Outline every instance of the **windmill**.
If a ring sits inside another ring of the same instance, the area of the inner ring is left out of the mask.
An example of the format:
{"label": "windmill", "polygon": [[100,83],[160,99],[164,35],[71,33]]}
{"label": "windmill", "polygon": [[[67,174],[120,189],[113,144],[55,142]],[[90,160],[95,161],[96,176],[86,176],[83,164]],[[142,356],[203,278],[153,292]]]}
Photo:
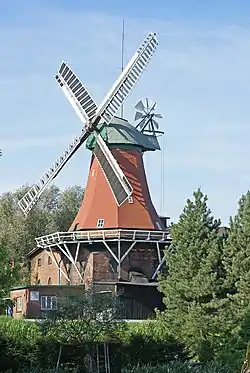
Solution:
{"label": "windmill", "polygon": [[[86,89],[67,64],[63,62],[56,76],[56,80],[84,125],[82,132],[47,172],[19,201],[19,206],[26,215],[30,212],[44,190],[83,143],[92,153],[89,170],[87,184],[81,206],[68,232],[59,232],[36,238],[37,247],[30,254],[31,268],[35,268],[35,264],[42,252],[48,254],[56,268],[54,272],[49,268],[51,284],[82,284],[89,286],[96,283],[122,281],[133,283],[154,281],[165,260],[164,253],[165,247],[170,243],[169,232],[164,221],[157,213],[150,196],[143,160],[144,151],[161,150],[156,136],[158,129],[148,132],[144,125],[139,130],[125,119],[116,117],[115,114],[123,104],[156,49],[158,42],[154,33],[149,33],[101,104],[97,106]],[[56,254],[61,254],[62,266]],[[147,117],[145,125],[150,126]],[[47,276],[48,267],[43,273]],[[159,306],[154,304],[152,309]],[[60,272],[60,280],[57,279]]]}
{"label": "windmill", "polygon": [[39,181],[31,187],[18,203],[24,214],[27,215],[38,200],[43,192],[57,175],[69,160],[93,132],[96,139],[96,144],[93,152],[101,166],[115,198],[117,205],[121,205],[132,195],[133,190],[128,180],[119,166],[111,152],[98,132],[97,124],[103,119],[107,126],[112,120],[114,116],[126,99],[152,56],[158,44],[155,33],[150,32],[146,37],[130,61],[99,106],[98,107],[87,90],[69,66],[63,61],[55,78],[67,98],[84,126],[82,134],[74,139],[74,140]]}
{"label": "windmill", "polygon": [[162,119],[162,115],[160,114],[155,113],[156,103],[152,103],[150,107],[148,98],[145,98],[145,103],[141,100],[136,104],[135,109],[137,110],[135,114],[135,122],[138,122],[135,128],[139,128],[142,133],[163,134],[163,132],[159,130],[159,124],[155,118],[157,118]]}

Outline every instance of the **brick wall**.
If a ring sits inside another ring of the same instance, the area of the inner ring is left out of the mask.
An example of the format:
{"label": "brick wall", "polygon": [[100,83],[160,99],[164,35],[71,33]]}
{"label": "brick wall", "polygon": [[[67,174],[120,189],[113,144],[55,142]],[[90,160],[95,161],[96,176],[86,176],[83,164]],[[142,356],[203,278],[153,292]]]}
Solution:
{"label": "brick wall", "polygon": [[[15,304],[13,308],[13,317],[17,318],[21,318],[26,315],[27,309],[27,298],[28,294],[27,293],[27,289],[22,289],[18,290],[11,292],[10,298],[14,301]],[[21,302],[21,308],[18,308],[19,305],[20,307],[20,300]]]}
{"label": "brick wall", "polygon": [[[118,281],[118,272],[117,263],[107,249],[103,247],[103,244],[99,244],[86,247],[82,247],[79,253],[77,265],[78,272],[74,265],[67,260],[61,260],[61,255],[60,251],[53,251],[58,262],[61,262],[61,268],[69,277],[71,285],[78,285],[82,283],[89,287],[92,282],[105,281]],[[150,280],[158,264],[158,258],[155,246],[149,243],[137,243],[122,263],[121,268],[121,280],[130,281],[130,271],[140,272]],[[37,284],[40,279],[40,285],[56,284],[60,284],[64,285],[68,284],[67,279],[60,273],[56,264],[50,260],[46,251],[39,250],[34,253],[31,259],[31,284]],[[121,257],[125,253],[131,244],[123,242],[121,245]],[[118,256],[117,249],[117,243],[113,243],[110,247],[116,256]],[[72,254],[74,258],[74,248],[72,246]],[[78,271],[79,271],[83,278],[83,281],[80,277]],[[90,247],[94,250],[90,253]],[[164,245],[162,245],[161,250],[164,249]]]}
{"label": "brick wall", "polygon": [[[45,250],[39,250],[34,253],[30,259],[31,283],[32,285],[39,284],[43,285],[64,284],[68,283],[67,279],[61,274],[57,266],[51,259]],[[55,257],[58,263],[59,263],[61,259],[61,255],[59,251],[53,251]],[[65,263],[61,260],[61,269],[67,274]]]}
{"label": "brick wall", "polygon": [[[134,247],[129,254],[123,261],[121,267],[121,280],[130,281],[130,271],[137,271],[141,273],[150,280],[158,264],[158,258],[156,248],[146,243],[141,243]],[[118,271],[117,264],[112,255],[106,250],[102,251],[92,252],[87,259],[84,274],[84,283],[88,287],[92,282],[107,281],[118,281]],[[121,249],[121,257],[126,252],[130,244],[131,243],[123,245]],[[117,256],[117,248],[113,247],[113,251]]]}

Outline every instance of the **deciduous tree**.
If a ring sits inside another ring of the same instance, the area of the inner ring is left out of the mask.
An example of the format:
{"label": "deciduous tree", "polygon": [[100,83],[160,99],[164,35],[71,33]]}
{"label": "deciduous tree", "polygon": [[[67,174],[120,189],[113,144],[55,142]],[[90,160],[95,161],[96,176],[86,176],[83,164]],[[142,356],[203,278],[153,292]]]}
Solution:
{"label": "deciduous tree", "polygon": [[25,186],[17,190],[3,194],[0,198],[0,237],[4,235],[6,247],[12,258],[20,262],[35,245],[35,238],[44,235],[60,231],[67,231],[76,214],[83,196],[83,192],[82,188],[78,186],[74,186],[62,191],[56,186],[52,186],[45,191],[37,203],[25,218],[17,203],[29,188],[29,186]]}

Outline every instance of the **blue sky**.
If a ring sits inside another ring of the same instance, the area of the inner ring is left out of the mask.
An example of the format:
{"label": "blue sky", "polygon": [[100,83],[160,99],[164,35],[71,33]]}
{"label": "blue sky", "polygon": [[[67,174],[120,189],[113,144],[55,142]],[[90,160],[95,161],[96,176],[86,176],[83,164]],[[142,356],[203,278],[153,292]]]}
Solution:
{"label": "blue sky", "polygon": [[[228,223],[229,216],[235,214],[239,197],[249,189],[250,179],[249,164],[250,150],[249,144],[250,132],[250,5],[249,1],[177,1],[91,1],[75,0],[11,1],[0,1],[0,147],[5,155],[0,162],[1,170],[0,193],[17,188],[26,182],[32,184],[47,170],[72,139],[81,132],[81,123],[56,84],[54,76],[62,60],[66,60],[90,91],[98,104],[120,72],[121,32],[122,22],[125,18],[125,61],[127,62],[148,31],[156,31],[160,42],[157,52],[127,101],[125,105],[125,116],[132,121],[134,114],[134,106],[141,98],[148,97],[158,103],[158,111],[164,115],[160,128],[166,132],[162,141],[164,149],[164,204],[161,195],[161,152],[147,154],[145,161],[152,197],[158,211],[163,212],[176,220],[182,210],[186,200],[199,187],[208,194],[210,207],[214,215],[221,218],[224,224]],[[55,180],[61,188],[76,184],[85,186],[89,167],[90,153],[83,146]]]}

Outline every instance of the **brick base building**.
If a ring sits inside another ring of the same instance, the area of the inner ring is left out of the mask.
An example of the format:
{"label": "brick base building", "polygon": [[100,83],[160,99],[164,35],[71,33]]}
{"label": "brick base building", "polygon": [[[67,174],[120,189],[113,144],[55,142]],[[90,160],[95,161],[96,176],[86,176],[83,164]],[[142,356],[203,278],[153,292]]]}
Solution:
{"label": "brick base building", "polygon": [[153,314],[155,307],[162,309],[162,295],[158,292],[155,280],[158,272],[164,267],[164,250],[166,245],[170,243],[168,231],[118,230],[94,230],[86,231],[57,233],[37,239],[37,247],[29,253],[28,258],[30,264],[31,286],[14,288],[11,292],[11,298],[15,303],[13,317],[40,318],[41,312],[52,307],[56,296],[71,294],[80,294],[85,288],[96,287],[101,291],[108,291],[122,298],[126,307],[126,317],[133,319],[147,318]]}
{"label": "brick base building", "polygon": [[40,318],[44,312],[55,309],[56,305],[57,298],[61,296],[74,295],[81,295],[84,290],[84,286],[75,286],[63,285],[59,286],[51,285],[32,285],[28,286],[22,286],[13,288],[10,293],[10,300],[14,302],[13,313],[13,318]]}

